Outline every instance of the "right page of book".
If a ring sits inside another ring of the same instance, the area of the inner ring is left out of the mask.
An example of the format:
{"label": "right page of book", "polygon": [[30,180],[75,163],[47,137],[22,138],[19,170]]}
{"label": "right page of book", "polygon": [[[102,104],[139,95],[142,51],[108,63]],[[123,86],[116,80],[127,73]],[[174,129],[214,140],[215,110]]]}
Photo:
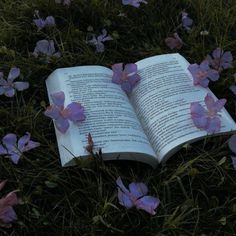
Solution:
{"label": "right page of book", "polygon": [[[141,77],[141,80],[132,93],[130,99],[149,139],[158,157],[158,161],[164,161],[176,151],[182,144],[202,138],[207,135],[206,131],[196,128],[191,118],[190,109],[191,102],[199,102],[205,107],[204,99],[207,93],[209,92],[217,99],[209,89],[198,86],[194,86],[192,76],[188,70],[189,63],[179,53],[150,57],[137,62],[138,68],[138,73]],[[219,133],[230,132],[228,131],[236,130],[236,125],[234,121],[226,110],[222,109],[220,113],[221,117],[221,129]]]}

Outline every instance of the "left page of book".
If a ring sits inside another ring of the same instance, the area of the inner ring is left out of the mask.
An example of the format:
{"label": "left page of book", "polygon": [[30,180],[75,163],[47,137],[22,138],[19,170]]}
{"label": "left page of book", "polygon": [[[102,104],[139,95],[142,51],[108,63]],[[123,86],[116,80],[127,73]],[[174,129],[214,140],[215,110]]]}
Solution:
{"label": "left page of book", "polygon": [[[72,102],[80,102],[85,109],[86,120],[77,125],[70,121],[70,127],[64,135],[55,128],[62,166],[73,165],[73,158],[78,156],[83,157],[89,156],[85,148],[87,144],[87,137],[89,132],[91,134],[96,148],[101,148],[104,160],[120,159],[135,160],[148,163],[154,166],[158,163],[155,153],[150,144],[137,118],[132,106],[130,104],[127,96],[118,85],[111,82],[113,70],[100,66],[81,66],[58,69],[51,74],[46,81],[50,104],[53,104],[49,95],[63,90],[65,97],[65,107]],[[145,158],[146,155],[150,158]]]}

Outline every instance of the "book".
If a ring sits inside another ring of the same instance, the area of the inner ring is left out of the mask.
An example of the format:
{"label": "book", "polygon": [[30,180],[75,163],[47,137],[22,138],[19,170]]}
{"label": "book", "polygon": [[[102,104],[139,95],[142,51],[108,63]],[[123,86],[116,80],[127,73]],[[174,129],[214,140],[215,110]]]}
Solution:
{"label": "book", "polygon": [[[207,93],[211,93],[215,100],[218,98],[207,88],[193,85],[193,79],[191,74],[188,70],[189,63],[184,57],[177,53],[172,53],[150,57],[136,62],[141,79],[128,97],[118,84],[112,83],[112,79],[113,71],[108,68],[96,65],[71,67],[67,68],[59,68],[52,72],[46,80],[46,85],[50,103],[52,103],[50,95],[59,91],[63,91],[65,95],[65,107],[72,102],[79,102],[84,106],[85,110],[86,119],[78,125],[71,123],[69,128],[65,134],[62,133],[55,129],[60,156],[62,166],[66,166],[75,165],[75,157],[85,158],[91,155],[85,149],[87,143],[87,139],[89,132],[91,134],[94,142],[95,148],[101,148],[102,154],[104,160],[131,160],[143,162],[155,167],[161,162],[164,162],[184,145],[206,137],[208,135],[206,131],[198,129],[194,124],[191,118],[190,109],[191,102],[199,102],[204,106],[204,99]],[[236,130],[236,124],[224,107],[221,111],[221,130],[213,135],[217,135]]]}

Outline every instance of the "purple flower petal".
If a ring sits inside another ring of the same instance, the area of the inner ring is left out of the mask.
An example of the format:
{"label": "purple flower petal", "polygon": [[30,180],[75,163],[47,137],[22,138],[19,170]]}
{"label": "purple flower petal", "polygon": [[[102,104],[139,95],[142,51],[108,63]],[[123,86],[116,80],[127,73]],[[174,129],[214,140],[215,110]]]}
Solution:
{"label": "purple flower petal", "polygon": [[5,94],[4,92],[5,96],[9,97],[13,97],[15,94],[15,89],[11,87],[7,87],[9,88],[5,88]]}
{"label": "purple flower petal", "polygon": [[223,54],[223,50],[220,48],[216,48],[212,53],[213,58],[220,58]]}
{"label": "purple flower petal", "polygon": [[235,170],[236,170],[236,157],[231,156],[232,163]]}
{"label": "purple flower petal", "polygon": [[192,103],[191,104],[191,108],[190,106],[191,113],[191,117],[194,123],[197,128],[204,129],[206,126],[208,121],[207,119],[206,110],[203,108],[204,107],[197,102],[194,102]]}
{"label": "purple flower petal", "polygon": [[60,115],[60,111],[58,107],[56,106],[55,106],[51,105],[53,106],[48,106],[45,112],[44,111],[44,115],[45,115],[53,119],[58,119],[58,118]]}
{"label": "purple flower petal", "polygon": [[84,109],[84,108],[80,103],[76,102],[73,102],[71,103],[65,108],[63,112],[63,116],[68,119],[75,122],[80,122],[85,120]]}
{"label": "purple flower petal", "polygon": [[12,150],[16,150],[15,149],[17,145],[16,146],[17,139],[16,135],[12,133],[8,133],[10,134],[5,135],[2,140],[3,145],[7,148],[8,152],[11,152]]}
{"label": "purple flower petal", "polygon": [[126,81],[122,83],[121,86],[122,90],[126,92],[128,94],[130,94],[132,91],[132,85],[127,81]]}
{"label": "purple flower petal", "polygon": [[5,79],[1,78],[0,79],[0,86],[7,86],[8,84],[8,83]]}
{"label": "purple flower petal", "polygon": [[69,121],[66,119],[62,117],[58,117],[55,121],[56,128],[61,132],[64,133],[66,133],[67,129],[68,131],[69,125]]}
{"label": "purple flower petal", "polygon": [[34,19],[33,21],[37,27],[38,29],[39,30],[40,30],[45,27],[45,21],[43,19],[39,18],[40,19]]}
{"label": "purple flower petal", "polygon": [[19,160],[20,160],[21,154],[17,152],[12,152],[9,156],[9,157],[14,164],[18,164]]}
{"label": "purple flower petal", "polygon": [[29,83],[27,82],[14,82],[14,88],[19,91],[22,91],[29,88]]}
{"label": "purple flower petal", "polygon": [[11,69],[8,76],[7,81],[9,82],[13,82],[15,78],[16,80],[17,76],[18,78],[20,74],[20,69],[15,67],[11,68]]}
{"label": "purple flower petal", "polygon": [[208,71],[207,77],[211,79],[213,81],[217,81],[218,80],[220,76],[219,77],[219,72],[217,70],[211,69]]}
{"label": "purple flower petal", "polygon": [[206,71],[204,70],[208,71],[210,69],[209,66],[209,62],[206,60],[204,60],[204,62],[203,60],[199,66],[201,70]]}
{"label": "purple flower petal", "polygon": [[30,133],[29,132],[25,132],[27,133],[19,139],[18,142],[18,148],[22,153],[25,146],[26,146],[30,139]]}
{"label": "purple flower petal", "polygon": [[129,185],[129,189],[132,195],[136,197],[137,199],[147,194],[148,192],[148,190],[147,186],[143,183],[132,183],[130,184]]}
{"label": "purple flower petal", "polygon": [[155,208],[156,209],[160,203],[160,200],[157,198],[150,196],[145,196],[141,198],[136,201],[135,205],[137,209],[142,209],[149,213],[149,214],[154,215],[156,214]]}
{"label": "purple flower petal", "polygon": [[208,87],[209,81],[208,79],[203,79],[196,81],[194,79],[194,85],[200,85],[205,88]]}
{"label": "purple flower petal", "polygon": [[123,193],[129,194],[129,190],[125,187],[120,177],[118,177],[116,181],[116,183],[119,188],[117,189],[121,189]]}
{"label": "purple flower petal", "polygon": [[54,104],[59,107],[63,108],[64,106],[65,97],[64,92],[60,91],[61,92],[58,92],[51,94],[51,97]]}
{"label": "purple flower petal", "polygon": [[228,141],[228,145],[230,149],[230,150],[236,154],[236,134],[235,134],[233,135],[232,135],[230,139]]}
{"label": "purple flower petal", "polygon": [[[129,75],[130,74],[137,73],[137,65],[133,63],[129,63],[131,64],[126,64],[124,69],[124,73],[128,74]],[[121,62],[120,64],[122,64]],[[112,68],[113,70],[113,67]],[[122,71],[122,68],[121,69]]]}
{"label": "purple flower petal", "polygon": [[130,208],[134,206],[134,203],[133,202],[127,194],[125,193],[118,187],[118,196],[119,204],[127,208]]}
{"label": "purple flower petal", "polygon": [[55,26],[55,20],[53,16],[47,16],[45,20],[46,25],[49,26]]}
{"label": "purple flower petal", "polygon": [[211,134],[215,133],[219,131],[221,127],[221,122],[219,117],[217,117],[209,118],[208,116],[207,120],[208,118],[208,122],[205,130],[210,134]]}
{"label": "purple flower petal", "polygon": [[3,147],[3,145],[0,145],[0,155],[4,155],[8,153],[6,148]]}

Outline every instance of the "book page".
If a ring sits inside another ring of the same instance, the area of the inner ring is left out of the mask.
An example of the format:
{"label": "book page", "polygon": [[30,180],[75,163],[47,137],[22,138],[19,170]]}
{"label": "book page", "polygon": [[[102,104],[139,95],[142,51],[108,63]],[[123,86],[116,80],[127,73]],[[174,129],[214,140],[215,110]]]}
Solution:
{"label": "book page", "polygon": [[[198,86],[194,86],[191,75],[187,68],[189,64],[180,54],[167,54],[165,55],[151,57],[137,62],[138,68],[138,72],[141,77],[141,81],[134,90],[131,96],[131,102],[133,105],[139,118],[142,122],[143,127],[160,161],[164,158],[166,159],[174,150],[173,149],[183,143],[203,137],[207,135],[206,131],[197,129],[192,121],[190,111],[190,102],[199,102],[205,106],[204,99],[206,95],[211,90]],[[230,131],[236,129],[236,125],[226,110],[222,109],[221,115],[222,127],[220,133]]]}
{"label": "book page", "polygon": [[[120,86],[111,82],[113,71],[107,68],[99,66],[81,66],[79,67],[74,67],[61,69],[57,69],[46,81],[49,94],[60,91],[64,91],[65,95],[65,107],[72,102],[79,102],[84,106],[85,110],[86,120],[78,125],[70,122],[70,127],[66,134],[62,134],[57,129],[56,132],[61,159],[63,165],[69,162],[75,156],[88,156],[88,153],[85,149],[87,142],[88,133],[91,133],[96,149],[101,148],[104,159],[126,159],[137,160],[145,162],[144,153],[153,157],[146,160],[152,164],[159,162],[155,158],[155,153],[150,144],[135,113],[133,108],[129,102],[127,95],[122,90]],[[119,155],[109,155],[113,153],[119,153]]]}

